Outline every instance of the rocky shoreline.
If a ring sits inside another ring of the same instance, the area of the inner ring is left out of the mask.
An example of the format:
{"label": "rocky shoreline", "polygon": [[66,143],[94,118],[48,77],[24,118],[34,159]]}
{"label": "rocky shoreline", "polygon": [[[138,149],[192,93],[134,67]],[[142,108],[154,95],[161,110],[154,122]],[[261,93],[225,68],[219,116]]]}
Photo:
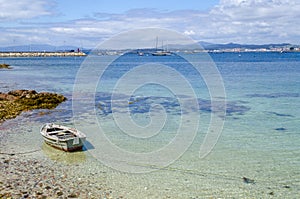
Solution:
{"label": "rocky shoreline", "polygon": [[[70,153],[63,152],[52,148],[45,144],[28,151],[22,147],[22,143],[14,148],[18,150],[11,150],[10,145],[12,144],[6,142],[6,138],[11,135],[0,132],[0,199],[25,198],[34,198],[38,199],[57,198],[63,199],[68,198],[113,198],[112,189],[107,186],[106,181],[107,174],[105,169],[101,165],[91,157],[86,158],[87,155],[85,151]],[[14,118],[22,112],[35,109],[52,109],[67,99],[62,95],[54,93],[44,92],[39,93],[34,90],[14,90],[6,93],[0,93],[0,128],[7,128],[6,124],[1,124],[3,121]],[[69,164],[68,160],[72,160]]]}
{"label": "rocky shoreline", "polygon": [[16,117],[24,111],[27,111],[35,109],[52,109],[56,107],[61,103],[66,100],[67,100],[67,98],[60,94],[45,92],[41,92],[39,93],[34,90],[15,90],[7,93],[1,93],[0,91],[0,123],[8,119],[11,119]]}

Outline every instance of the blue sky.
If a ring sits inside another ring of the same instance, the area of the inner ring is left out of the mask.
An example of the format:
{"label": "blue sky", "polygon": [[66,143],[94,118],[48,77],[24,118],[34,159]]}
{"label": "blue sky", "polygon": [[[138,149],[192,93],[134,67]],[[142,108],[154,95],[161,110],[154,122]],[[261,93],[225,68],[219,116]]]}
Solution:
{"label": "blue sky", "polygon": [[136,0],[25,0],[0,0],[0,46],[8,46],[28,44],[49,44],[58,46],[66,44],[88,47],[93,47],[100,42],[122,32],[143,28],[167,28],[183,34],[197,41],[203,41],[215,43],[227,43],[231,42],[252,44],[269,43],[281,43],[286,42],[300,45],[300,0],[187,0],[183,1],[169,0],[152,0],[148,1]]}
{"label": "blue sky", "polygon": [[80,0],[63,0],[61,1],[56,1],[58,10],[63,13],[65,19],[74,19],[82,17],[92,16],[93,14],[98,12],[107,13],[123,13],[129,10],[143,8],[149,8],[156,9],[162,11],[172,11],[176,10],[189,9],[206,10],[211,8],[217,4],[220,0],[194,0],[192,1],[188,0],[184,1],[164,0],[160,1],[154,0],[126,0],[128,1],[120,0]]}

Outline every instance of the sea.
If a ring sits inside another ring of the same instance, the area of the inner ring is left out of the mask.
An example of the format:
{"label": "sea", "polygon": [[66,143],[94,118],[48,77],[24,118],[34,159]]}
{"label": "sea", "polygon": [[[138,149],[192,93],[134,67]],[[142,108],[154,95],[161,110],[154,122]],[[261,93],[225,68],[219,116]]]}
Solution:
{"label": "sea", "polygon": [[[59,160],[67,167],[75,163],[87,168],[107,172],[106,182],[117,196],[121,195],[126,198],[297,198],[300,194],[300,52],[285,52],[197,53],[179,53],[168,56],[155,56],[145,53],[142,57],[132,51],[121,55],[89,55],[85,57],[34,57],[0,58],[0,62],[13,66],[11,70],[0,70],[0,93],[18,89],[31,89],[40,92],[53,92],[65,95],[69,99],[53,110],[36,110],[24,112],[16,118],[6,121],[0,125],[1,153],[23,153],[41,149],[36,158],[49,158],[55,162],[55,154],[61,152],[45,146],[39,131],[44,123],[52,122],[77,128],[88,136],[83,151],[75,154],[69,153]],[[90,160],[97,162],[96,166],[89,164]]]}

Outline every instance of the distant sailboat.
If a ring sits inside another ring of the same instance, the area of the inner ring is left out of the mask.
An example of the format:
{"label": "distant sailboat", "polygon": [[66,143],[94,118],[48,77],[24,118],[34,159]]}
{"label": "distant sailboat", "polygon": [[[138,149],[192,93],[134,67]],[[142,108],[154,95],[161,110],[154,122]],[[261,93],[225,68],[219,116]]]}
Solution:
{"label": "distant sailboat", "polygon": [[162,45],[162,50],[158,50],[157,46],[158,44],[158,37],[156,37],[156,51],[153,53],[151,54],[154,56],[170,56],[171,54],[171,52],[167,50],[164,50],[163,46],[163,42]]}

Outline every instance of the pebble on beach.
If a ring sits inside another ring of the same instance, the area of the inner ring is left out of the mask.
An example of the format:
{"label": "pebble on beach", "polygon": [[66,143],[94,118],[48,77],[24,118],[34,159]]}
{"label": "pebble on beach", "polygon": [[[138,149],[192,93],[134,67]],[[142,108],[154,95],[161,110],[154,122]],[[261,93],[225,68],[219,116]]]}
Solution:
{"label": "pebble on beach", "polygon": [[[79,167],[74,165],[66,165],[62,163],[56,162],[46,159],[39,159],[23,155],[4,155],[2,154],[0,158],[0,199],[17,198],[97,198],[101,197],[112,198],[106,193],[111,193],[111,190],[105,188],[105,184],[102,179],[103,177],[98,177],[92,174],[88,174]],[[80,178],[80,183],[78,180]]]}

